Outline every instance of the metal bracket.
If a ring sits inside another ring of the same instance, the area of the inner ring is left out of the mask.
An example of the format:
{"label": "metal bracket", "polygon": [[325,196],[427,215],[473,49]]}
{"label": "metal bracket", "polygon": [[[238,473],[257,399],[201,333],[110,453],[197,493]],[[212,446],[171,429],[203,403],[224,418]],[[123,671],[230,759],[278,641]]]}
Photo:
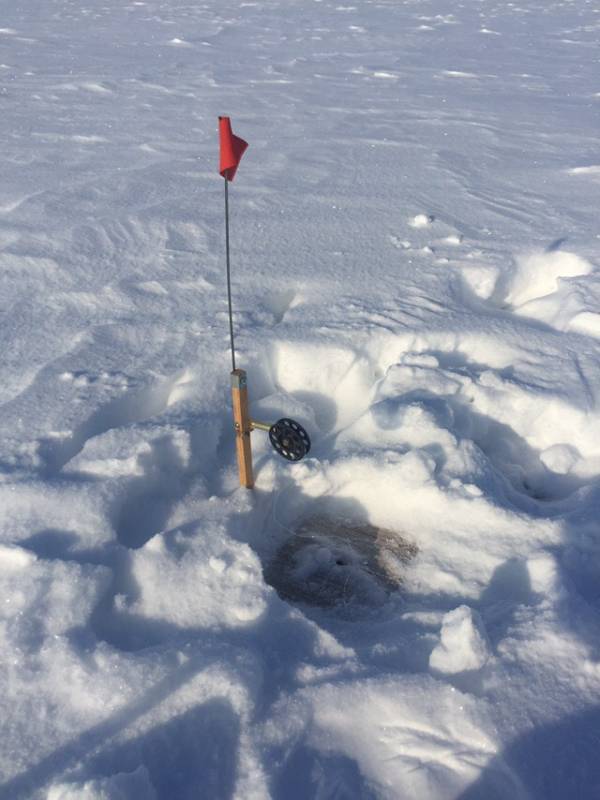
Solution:
{"label": "metal bracket", "polygon": [[254,420],[250,420],[250,425],[252,430],[256,429],[264,431],[268,433],[273,425],[269,423],[259,422]]}
{"label": "metal bracket", "polygon": [[246,372],[240,369],[236,369],[230,373],[231,377],[231,387],[235,389],[242,389],[247,387],[247,379]]}

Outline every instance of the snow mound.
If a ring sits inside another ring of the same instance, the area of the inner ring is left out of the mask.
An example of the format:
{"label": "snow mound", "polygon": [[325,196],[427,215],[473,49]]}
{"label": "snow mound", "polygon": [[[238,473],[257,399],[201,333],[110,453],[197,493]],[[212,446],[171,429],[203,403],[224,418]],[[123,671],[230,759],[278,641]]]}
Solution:
{"label": "snow mound", "polygon": [[428,214],[420,213],[411,218],[409,222],[409,225],[414,228],[424,228],[430,226],[434,221],[434,217]]}
{"label": "snow mound", "polygon": [[600,336],[600,315],[597,311],[598,296],[593,283],[582,280],[593,272],[594,267],[589,261],[574,253],[559,251],[532,253],[518,257],[506,299],[516,314],[544,322],[561,331],[572,331],[596,337]]}
{"label": "snow mound", "polygon": [[519,256],[516,261],[516,269],[512,279],[509,293],[506,299],[516,309],[531,301],[550,295],[558,290],[560,279],[590,274],[593,268],[587,260],[573,253],[558,251],[552,252],[536,252]]}
{"label": "snow mound", "polygon": [[176,529],[166,534],[154,537],[142,548],[131,553],[131,577],[138,588],[134,599],[119,594],[115,599],[115,606],[118,613],[163,625],[166,631],[174,632],[184,629],[242,627],[256,621],[266,609],[266,588],[261,578],[261,567],[258,558],[247,545],[225,540],[220,526],[204,526],[199,530],[195,526],[186,530]]}
{"label": "snow mound", "polygon": [[429,662],[430,666],[434,671],[444,674],[451,674],[481,669],[486,663],[489,657],[487,638],[482,620],[478,613],[464,604],[444,616],[439,643],[432,651]]}

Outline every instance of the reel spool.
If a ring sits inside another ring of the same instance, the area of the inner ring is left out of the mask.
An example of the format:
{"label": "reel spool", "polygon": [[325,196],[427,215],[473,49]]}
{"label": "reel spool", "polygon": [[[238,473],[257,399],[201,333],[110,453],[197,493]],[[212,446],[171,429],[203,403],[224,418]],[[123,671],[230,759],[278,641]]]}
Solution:
{"label": "reel spool", "polygon": [[311,442],[308,433],[300,424],[289,418],[282,418],[272,425],[268,431],[271,444],[278,454],[287,460],[292,462],[299,461],[309,453],[311,446]]}

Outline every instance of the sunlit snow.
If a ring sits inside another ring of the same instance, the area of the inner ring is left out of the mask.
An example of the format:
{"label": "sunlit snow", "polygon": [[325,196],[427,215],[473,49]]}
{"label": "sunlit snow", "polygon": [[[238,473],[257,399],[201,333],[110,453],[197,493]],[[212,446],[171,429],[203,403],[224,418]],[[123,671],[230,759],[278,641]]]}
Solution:
{"label": "sunlit snow", "polygon": [[[600,301],[598,7],[587,0],[359,0],[202,0],[25,0],[4,3],[0,23],[0,336],[0,800],[413,800],[558,800],[599,797],[600,773]],[[311,433],[312,452],[296,465],[277,458],[262,431],[253,432],[256,490],[238,489],[231,415],[222,182],[218,172],[217,116],[225,114],[249,145],[230,191],[234,314],[238,364],[248,371],[252,417],[266,422],[293,416]]]}

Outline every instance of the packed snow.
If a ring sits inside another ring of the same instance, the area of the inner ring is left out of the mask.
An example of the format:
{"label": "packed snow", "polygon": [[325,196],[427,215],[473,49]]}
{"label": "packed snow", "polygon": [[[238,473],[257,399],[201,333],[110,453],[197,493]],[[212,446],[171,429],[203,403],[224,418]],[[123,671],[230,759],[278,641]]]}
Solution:
{"label": "packed snow", "polygon": [[[541,800],[600,797],[600,448],[599,7],[590,0],[360,0],[202,0],[53,0],[4,3],[0,25],[1,174],[0,187],[0,331],[3,355],[0,388],[0,798],[4,800],[183,800],[194,798],[253,800]],[[222,180],[218,174],[217,115],[231,115],[234,132],[251,143],[230,189],[234,316],[238,365],[248,371],[252,418],[269,422],[293,416],[311,433],[312,450],[295,465],[279,459],[260,430],[252,434],[257,488],[239,488],[231,413]]]}

